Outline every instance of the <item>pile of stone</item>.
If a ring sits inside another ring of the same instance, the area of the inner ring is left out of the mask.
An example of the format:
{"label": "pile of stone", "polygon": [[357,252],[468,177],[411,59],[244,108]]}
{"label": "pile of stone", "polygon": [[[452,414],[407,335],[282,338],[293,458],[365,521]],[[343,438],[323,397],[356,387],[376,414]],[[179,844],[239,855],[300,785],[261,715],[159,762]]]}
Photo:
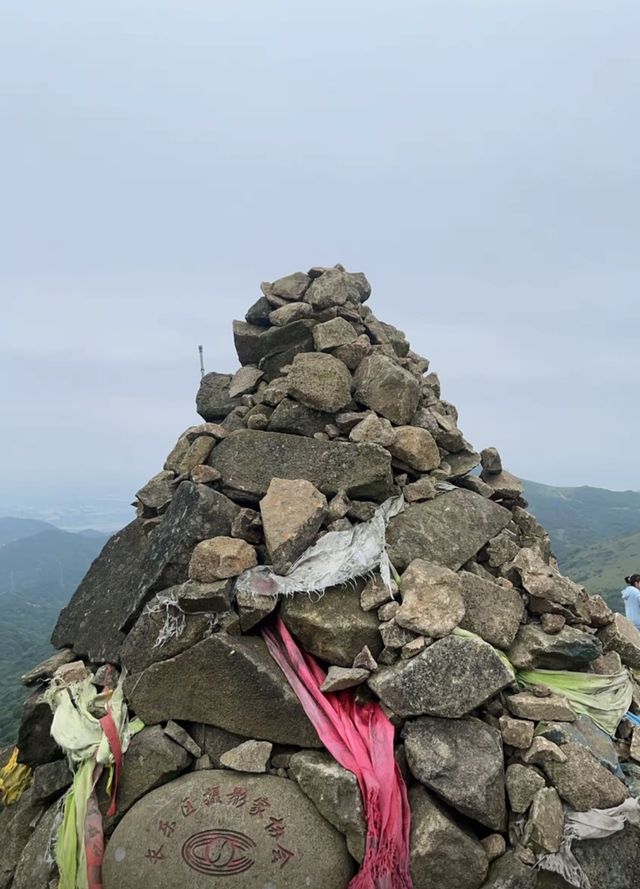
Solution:
{"label": "pile of stone", "polygon": [[[349,688],[359,701],[378,699],[397,728],[396,758],[409,786],[411,810],[411,870],[416,889],[495,889],[567,886],[561,878],[531,869],[539,855],[559,850],[566,807],[580,811],[617,806],[640,791],[640,730],[623,721],[614,740],[543,684],[522,691],[498,650],[518,669],[556,669],[606,674],[640,666],[640,631],[558,571],[546,532],[526,510],[521,483],[505,470],[494,447],[477,453],[460,432],[456,408],[441,397],[439,378],[398,329],[374,318],[367,278],[335,266],[287,276],[262,287],[262,296],[232,328],[241,369],[203,376],[196,407],[204,422],[183,432],[159,472],[136,495],[137,518],[110,540],[61,614],[53,637],[60,653],[24,678],[37,687],[26,705],[19,740],[21,758],[35,768],[35,783],[16,806],[1,813],[0,889],[43,889],[57,885],[47,846],[59,798],[72,780],[60,751],[49,736],[51,713],[41,699],[41,684],[59,670],[91,671],[97,684],[107,682],[105,663],[124,673],[128,706],[145,724],[126,754],[117,816],[106,817],[105,889],[149,883],[161,889],[211,886],[344,889],[364,856],[365,821],[357,782],[327,752],[259,635],[262,624],[277,612],[303,649],[326,666],[325,692]],[[284,575],[303,552],[329,530],[346,530],[371,518],[378,504],[401,493],[406,507],[388,525],[388,553],[400,582],[389,590],[377,575],[318,595],[256,596],[234,590],[237,576],[263,563]],[[630,889],[640,881],[640,832],[629,826],[608,840],[576,844],[575,853],[595,889]],[[640,708],[640,687],[635,686],[634,710]]]}

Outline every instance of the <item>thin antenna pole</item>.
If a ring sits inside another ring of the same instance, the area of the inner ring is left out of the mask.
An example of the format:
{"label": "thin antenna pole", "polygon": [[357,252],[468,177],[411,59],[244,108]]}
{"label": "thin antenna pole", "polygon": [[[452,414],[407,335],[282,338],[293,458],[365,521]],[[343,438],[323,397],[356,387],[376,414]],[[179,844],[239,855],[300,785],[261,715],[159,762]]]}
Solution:
{"label": "thin antenna pole", "polygon": [[203,346],[199,344],[198,348],[200,360],[200,368],[201,376],[202,378],[205,374],[204,362],[203,355]]}

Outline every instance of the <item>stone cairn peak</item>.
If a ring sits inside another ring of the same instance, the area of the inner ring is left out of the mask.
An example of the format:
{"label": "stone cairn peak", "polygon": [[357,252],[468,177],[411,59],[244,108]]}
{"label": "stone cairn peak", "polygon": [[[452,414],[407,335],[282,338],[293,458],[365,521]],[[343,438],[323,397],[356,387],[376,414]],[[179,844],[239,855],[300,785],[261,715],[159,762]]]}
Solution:
{"label": "stone cairn peak", "polygon": [[[558,571],[546,532],[526,510],[521,482],[505,470],[495,447],[477,453],[460,432],[456,407],[442,398],[439,378],[396,327],[378,320],[367,304],[371,289],[366,277],[338,266],[295,273],[261,286],[262,295],[232,329],[241,368],[234,374],[206,373],[196,396],[201,422],[182,433],[160,472],[136,492],[136,518],[109,540],[59,618],[52,640],[60,652],[23,678],[36,688],[26,704],[18,741],[21,761],[34,768],[34,782],[16,805],[0,812],[0,889],[45,889],[59,885],[49,848],[61,797],[72,780],[63,754],[50,735],[52,713],[41,692],[52,676],[91,675],[98,688],[122,676],[129,713],[145,722],[125,754],[116,814],[107,815],[104,779],[98,784],[106,839],[104,887],[263,889],[345,889],[364,855],[365,823],[358,782],[327,751],[264,643],[259,629],[277,612],[300,646],[327,669],[326,693],[350,687],[357,700],[379,700],[396,727],[396,758],[409,788],[411,812],[411,871],[415,889],[494,889],[568,886],[561,877],[532,869],[539,855],[559,851],[566,811],[617,807],[640,790],[640,729],[622,721],[612,738],[544,683],[518,684],[501,654],[519,671],[564,670],[597,676],[640,668],[640,632]],[[402,494],[406,506],[387,526],[387,550],[398,584],[388,588],[377,574],[317,595],[257,596],[236,589],[236,577],[256,565],[269,565],[281,576],[323,535],[370,521],[378,505]],[[610,839],[575,844],[574,852],[594,888],[629,889],[640,880],[640,832],[629,825]],[[638,713],[640,690],[635,684],[632,708]]]}

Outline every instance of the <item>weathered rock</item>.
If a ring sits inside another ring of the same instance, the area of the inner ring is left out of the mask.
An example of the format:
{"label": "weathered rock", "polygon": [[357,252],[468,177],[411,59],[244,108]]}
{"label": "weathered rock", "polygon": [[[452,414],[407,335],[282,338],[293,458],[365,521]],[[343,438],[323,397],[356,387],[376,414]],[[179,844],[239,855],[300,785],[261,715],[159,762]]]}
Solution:
{"label": "weathered rock", "polygon": [[209,889],[213,882],[222,889],[252,889],[256,887],[286,885],[288,889],[345,889],[353,872],[353,865],[343,838],[319,813],[294,782],[268,775],[253,776],[213,770],[194,772],[153,791],[137,804],[121,822],[107,847],[104,865],[104,889],[149,885],[162,889]]}
{"label": "weathered rock", "polygon": [[388,420],[378,417],[375,413],[370,413],[365,416],[363,420],[355,425],[351,430],[349,434],[350,440],[357,442],[369,442],[377,444],[387,448],[393,443],[396,433],[394,428]]}
{"label": "weathered rock", "polygon": [[318,751],[302,751],[291,756],[289,764],[290,773],[304,793],[309,797],[323,817],[345,836],[349,851],[356,861],[361,862],[364,857],[366,826],[361,795],[355,775],[342,767],[327,753]]}
{"label": "weathered rock", "polygon": [[257,558],[255,549],[245,541],[237,538],[220,536],[202,541],[194,548],[189,565],[189,576],[190,580],[205,584],[211,584],[226,578],[235,577],[257,564]]}
{"label": "weathered rock", "polygon": [[465,606],[462,594],[462,585],[457,574],[448,569],[417,558],[409,566],[402,576],[402,604],[394,617],[400,626],[420,634],[434,638],[439,638],[447,635],[459,624],[465,613]]}
{"label": "weathered rock", "polygon": [[503,831],[506,824],[505,782],[502,745],[499,732],[478,719],[470,718],[455,720],[424,717],[406,723],[403,733],[406,757],[410,770],[416,778],[463,814],[494,830]]}
{"label": "weathered rock", "polygon": [[577,585],[550,566],[546,564],[542,558],[535,550],[524,548],[518,554],[513,563],[513,567],[521,577],[522,584],[525,590],[535,597],[563,605],[570,606],[574,605],[579,601],[581,590]]}
{"label": "weathered rock", "polygon": [[219,492],[205,486],[185,481],[179,487],[170,505],[157,528],[147,538],[141,520],[136,520],[112,537],[88,571],[69,604],[61,613],[51,640],[57,647],[72,646],[75,652],[97,663],[119,663],[124,631],[132,625],[153,589],[171,586],[187,579],[187,567],[192,548],[201,540],[229,533],[231,522],[240,508]]}
{"label": "weathered rock", "polygon": [[440,451],[432,435],[427,430],[412,426],[405,426],[396,427],[394,441],[389,448],[394,458],[410,468],[419,472],[425,472],[438,467],[441,461]]}
{"label": "weathered rock", "polygon": [[500,719],[500,729],[504,744],[519,749],[525,749],[529,748],[533,740],[534,730],[535,727],[533,721],[514,719],[504,715]]}
{"label": "weathered rock", "polygon": [[218,580],[208,583],[202,583],[194,581],[189,581],[173,589],[179,606],[182,610],[188,613],[200,613],[223,612],[230,608],[230,596],[232,585],[232,580]]}
{"label": "weathered rock", "polygon": [[527,750],[521,753],[522,762],[528,765],[536,764],[540,765],[547,761],[558,762],[566,762],[567,758],[561,748],[549,739],[542,736],[537,736]]}
{"label": "weathered rock", "polygon": [[[487,882],[483,885],[482,889],[543,889],[540,883],[539,872],[521,862],[512,851],[508,852],[491,865]],[[553,885],[546,883],[544,889],[560,889],[562,883],[558,882]]]}
{"label": "weathered rock", "polygon": [[273,307],[263,298],[255,304],[254,309],[261,308],[260,318],[256,310],[250,322],[251,309],[247,314],[247,323],[237,320],[233,321],[233,335],[235,348],[241,365],[256,364],[262,356],[262,350],[261,337],[264,332],[263,327],[269,323],[268,314]]}
{"label": "weathered rock", "polygon": [[265,773],[273,747],[270,742],[249,740],[224,753],[220,757],[221,764],[225,767],[239,772],[258,773]]}
{"label": "weathered rock", "polygon": [[71,785],[73,777],[66,760],[57,760],[52,762],[42,764],[35,768],[33,778],[33,804],[46,806],[57,798]]}
{"label": "weathered rock", "polygon": [[515,763],[507,767],[505,776],[507,793],[511,809],[518,814],[526,813],[537,792],[546,786],[545,777],[535,768]]}
{"label": "weathered rock", "polygon": [[545,634],[554,635],[562,631],[562,630],[566,624],[566,619],[562,614],[545,613],[541,615],[540,624]]}
{"label": "weathered rock", "polygon": [[174,472],[163,470],[155,476],[137,492],[136,497],[143,505],[151,509],[159,510],[166,506],[172,498],[176,487],[175,476]]}
{"label": "weathered rock", "polygon": [[435,642],[415,657],[378,671],[369,678],[369,685],[387,707],[397,714],[406,717],[426,714],[450,718],[457,718],[465,715],[513,682],[513,675],[494,651],[481,640],[451,636]]}
{"label": "weathered rock", "polygon": [[614,651],[620,655],[623,663],[634,669],[640,669],[640,632],[627,618],[620,614],[615,614],[613,621],[598,632],[598,636],[603,644],[605,652]]}
{"label": "weathered rock", "polygon": [[489,447],[482,450],[481,457],[482,467],[485,473],[498,474],[503,471],[502,461],[498,450],[494,447]]}
{"label": "weathered rock", "polygon": [[[411,505],[401,514],[391,519],[387,531],[390,558],[397,570],[404,571],[415,558],[427,558],[432,562],[456,570],[475,556],[485,544],[510,522],[510,514],[508,510],[470,491],[457,489],[440,496],[431,501]],[[219,451],[224,442],[213,451]]]}
{"label": "weathered rock", "polygon": [[367,646],[364,646],[362,650],[357,654],[353,661],[353,667],[355,668],[364,669],[370,672],[377,669],[378,665],[375,659]]}
{"label": "weathered rock", "polygon": [[617,752],[614,744],[609,736],[596,726],[594,722],[586,715],[578,715],[574,722],[546,722],[539,725],[536,734],[562,746],[569,742],[580,744],[596,757],[603,766],[619,777],[621,776]]}
{"label": "weathered rock", "polygon": [[342,362],[330,355],[323,353],[300,353],[293,359],[293,365],[288,377],[289,395],[299,402],[315,410],[333,413],[350,403],[352,379],[349,371]]}
{"label": "weathered rock", "polygon": [[193,482],[197,484],[212,484],[219,481],[221,479],[221,475],[218,471],[207,465],[195,465],[190,472],[190,477]]}
{"label": "weathered rock", "polygon": [[576,715],[566,698],[553,694],[541,698],[530,692],[522,692],[507,697],[507,705],[512,714],[519,718],[537,721],[547,720],[566,721],[572,721],[576,719]]}
{"label": "weathered rock", "polygon": [[296,560],[313,542],[327,514],[327,499],[311,483],[303,479],[294,480],[273,478],[265,496],[260,502],[260,509],[264,531],[265,541],[275,572],[279,574],[285,574]]}
{"label": "weathered rock", "polygon": [[0,805],[0,834],[2,845],[2,850],[0,856],[0,889],[10,889],[16,867],[33,830],[33,826],[39,819],[43,811],[42,807],[33,803],[32,789],[28,788],[14,805],[7,807]]}
{"label": "weathered rock", "polygon": [[310,276],[302,272],[296,272],[274,281],[270,286],[271,291],[274,295],[284,299],[294,301],[302,299],[311,282]]}
{"label": "weathered rock", "polygon": [[242,508],[233,520],[231,524],[231,536],[244,540],[252,544],[259,544],[262,540],[262,520],[259,512],[248,508]]}
{"label": "weathered rock", "polygon": [[357,340],[358,336],[357,332],[349,322],[343,318],[339,317],[317,325],[313,331],[314,344],[317,351],[328,351],[338,347],[353,343]]}
{"label": "weathered rock", "polygon": [[205,463],[215,443],[215,439],[209,436],[199,436],[192,442],[179,463],[177,471],[181,474],[188,474],[199,465]]}
{"label": "weathered rock", "polygon": [[426,476],[417,481],[407,485],[403,488],[403,492],[405,499],[408,503],[412,503],[427,500],[433,500],[437,495],[437,490],[434,481]]}
{"label": "weathered rock", "polygon": [[361,591],[360,604],[363,611],[370,611],[378,608],[385,603],[391,600],[397,593],[397,585],[392,581],[392,588],[390,591],[379,574],[368,580]]}
{"label": "weathered rock", "polygon": [[305,294],[305,300],[316,309],[324,309],[334,306],[340,306],[349,303],[358,303],[362,301],[362,279],[358,279],[355,275],[339,269],[329,269],[320,276],[314,279]]}
{"label": "weathered rock", "polygon": [[609,625],[614,619],[614,613],[609,607],[603,598],[598,595],[593,595],[588,597],[589,622],[591,626],[598,627],[603,627]]}
{"label": "weathered rock", "polygon": [[628,794],[625,785],[605,768],[581,745],[570,742],[562,746],[562,751],[567,755],[567,761],[563,763],[550,761],[545,761],[543,767],[547,776],[562,798],[576,811],[586,811],[593,808],[610,808],[621,804]]}
{"label": "weathered rock", "polygon": [[493,833],[479,840],[490,863],[505,854],[506,848],[506,843],[504,837],[500,834]]}
{"label": "weathered rock", "polygon": [[198,723],[187,723],[188,732],[202,752],[202,757],[206,757],[209,761],[208,768],[222,768],[221,756],[228,751],[240,745],[245,739],[238,735],[226,731],[215,726]]}
{"label": "weathered rock", "polygon": [[383,499],[394,492],[389,455],[376,445],[333,441],[320,441],[286,434],[246,430],[231,434],[213,450],[209,462],[222,473],[224,488],[254,501],[265,495],[273,477],[292,479],[305,478],[328,497],[343,489],[349,496]]}
{"label": "weathered rock", "polygon": [[272,381],[281,375],[281,369],[291,364],[295,356],[302,352],[309,352],[313,350],[313,341],[312,330],[315,325],[314,319],[303,319],[278,327],[273,327],[262,334],[259,341],[260,345],[260,356],[257,363],[260,369],[264,371],[267,380]]}
{"label": "weathered rock", "polygon": [[40,663],[35,667],[25,673],[21,677],[21,683],[26,686],[32,686],[42,681],[50,679],[58,668],[63,665],[75,661],[75,654],[69,649],[63,649]]}
{"label": "weathered rock", "polygon": [[447,815],[442,807],[421,787],[415,786],[410,791],[409,796],[411,811],[411,874],[416,889],[477,889],[482,885],[487,873],[488,859],[480,843],[468,832],[464,831]]}
{"label": "weathered rock", "polygon": [[272,311],[268,316],[271,324],[280,327],[284,326],[305,318],[309,318],[313,316],[313,308],[306,303],[300,302],[293,302],[280,307]]}
{"label": "weathered rock", "polygon": [[[129,748],[123,761],[123,767],[118,788],[117,815],[105,818],[105,828],[110,832],[134,804],[153,789],[177,777],[188,768],[191,758],[185,749],[170,738],[159,725],[146,727],[132,738]],[[108,806],[105,785],[106,781],[103,777],[100,783],[99,800],[104,814]]]}
{"label": "weathered rock", "polygon": [[248,393],[253,392],[264,373],[256,367],[248,364],[237,371],[231,380],[229,393],[232,398]]}
{"label": "weathered rock", "polygon": [[399,626],[396,621],[393,619],[380,624],[379,631],[386,650],[397,651],[416,638],[415,634],[409,630]]}
{"label": "weathered rock", "polygon": [[564,815],[561,801],[556,791],[552,788],[543,788],[536,793],[532,802],[524,832],[524,842],[538,854],[555,852],[559,850],[563,835]]}
{"label": "weathered rock", "polygon": [[382,641],[378,629],[378,620],[374,613],[361,611],[360,602],[360,591],[349,586],[340,586],[327,589],[322,597],[316,600],[303,595],[297,595],[282,602],[281,616],[288,628],[297,638],[305,650],[330,664],[350,668],[354,659],[365,645],[376,658],[382,648]]}
{"label": "weathered rock", "polygon": [[596,637],[572,627],[565,626],[559,633],[552,635],[545,633],[541,626],[536,624],[528,624],[520,628],[517,635],[508,652],[509,661],[518,669],[557,669],[575,670],[585,666],[602,653],[602,645]]}
{"label": "weathered rock", "polygon": [[371,343],[368,335],[361,334],[354,342],[340,346],[331,351],[333,355],[344,363],[352,372],[356,370],[364,357],[371,353]]}
{"label": "weathered rock", "polygon": [[202,750],[185,728],[172,720],[169,720],[164,728],[164,732],[170,739],[174,741],[195,759],[199,759],[203,754]]}
{"label": "weathered rock", "polygon": [[500,499],[511,500],[517,500],[523,493],[523,482],[515,476],[504,470],[499,473],[489,473],[484,470],[480,478],[494,490],[494,496]]}
{"label": "weathered rock", "polygon": [[269,420],[268,430],[275,432],[282,432],[311,437],[316,433],[324,431],[326,426],[333,421],[333,414],[317,411],[289,398],[285,398],[279,402]]}
{"label": "weathered rock", "polygon": [[408,424],[416,410],[420,393],[419,383],[412,375],[386,356],[374,352],[361,360],[354,377],[355,391],[355,399],[388,419],[396,425]]}
{"label": "weathered rock", "polygon": [[369,677],[370,670],[366,669],[353,667],[349,668],[334,666],[330,666],[326,678],[319,689],[323,692],[326,693],[339,691],[359,685]]}
{"label": "weathered rock", "polygon": [[622,661],[617,652],[612,651],[600,656],[590,663],[589,670],[594,673],[601,675],[610,675],[619,673],[623,668]]}
{"label": "weathered rock", "polygon": [[[30,837],[20,856],[11,885],[12,889],[48,889],[50,882],[56,872],[55,865],[49,853],[50,840],[57,814],[57,807],[54,805],[42,816]],[[3,856],[4,854],[4,836],[3,838]]]}
{"label": "weathered rock", "polygon": [[40,691],[36,691],[28,697],[23,706],[21,721],[18,733],[17,746],[19,750],[18,761],[27,764],[33,768],[39,765],[50,762],[59,758],[61,754],[60,750],[50,734],[52,719],[52,713],[49,705],[42,700],[42,695]]}
{"label": "weathered rock", "polygon": [[279,606],[279,601],[278,596],[272,595],[255,595],[249,592],[241,590],[236,593],[236,603],[240,621],[240,626],[243,633],[247,633],[272,613]]}
{"label": "weathered rock", "polygon": [[229,391],[232,378],[231,374],[222,374],[213,372],[207,374],[202,378],[196,399],[197,411],[205,421],[216,421],[224,419],[240,402],[239,397],[232,398]]}
{"label": "weathered rock", "polygon": [[465,607],[465,612],[460,623],[460,627],[475,633],[497,648],[505,650],[511,645],[525,616],[525,608],[520,594],[513,588],[501,586],[466,571],[461,571],[458,576],[460,580],[461,592]]}
{"label": "weathered rock", "polygon": [[128,699],[133,710],[147,725],[170,719],[211,724],[240,735],[280,743],[312,747],[319,746],[318,738],[293,692],[268,652],[261,638],[248,636],[240,637],[217,633],[169,660],[153,664],[141,674],[129,677],[125,684]]}
{"label": "weathered rock", "polygon": [[509,529],[505,529],[488,543],[486,549],[488,560],[490,566],[496,568],[501,566],[517,557],[520,551],[520,547],[516,541],[513,534]]}

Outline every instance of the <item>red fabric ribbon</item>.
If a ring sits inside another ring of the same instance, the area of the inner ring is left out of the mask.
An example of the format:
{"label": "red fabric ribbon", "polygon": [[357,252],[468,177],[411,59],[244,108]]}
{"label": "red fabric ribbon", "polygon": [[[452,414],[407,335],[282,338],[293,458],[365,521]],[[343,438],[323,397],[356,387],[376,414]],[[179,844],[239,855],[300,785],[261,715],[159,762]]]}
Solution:
{"label": "red fabric ribbon", "polygon": [[373,702],[358,706],[349,691],[326,694],[319,691],[326,675],[313,658],[300,650],[279,616],[272,625],[261,630],[269,652],[284,674],[323,743],[339,764],[354,774],[360,786],[367,824],[365,856],[360,870],[351,882],[349,889],[413,889],[409,870],[409,847],[410,813],[405,783],[394,759],[394,728],[378,704]]}

